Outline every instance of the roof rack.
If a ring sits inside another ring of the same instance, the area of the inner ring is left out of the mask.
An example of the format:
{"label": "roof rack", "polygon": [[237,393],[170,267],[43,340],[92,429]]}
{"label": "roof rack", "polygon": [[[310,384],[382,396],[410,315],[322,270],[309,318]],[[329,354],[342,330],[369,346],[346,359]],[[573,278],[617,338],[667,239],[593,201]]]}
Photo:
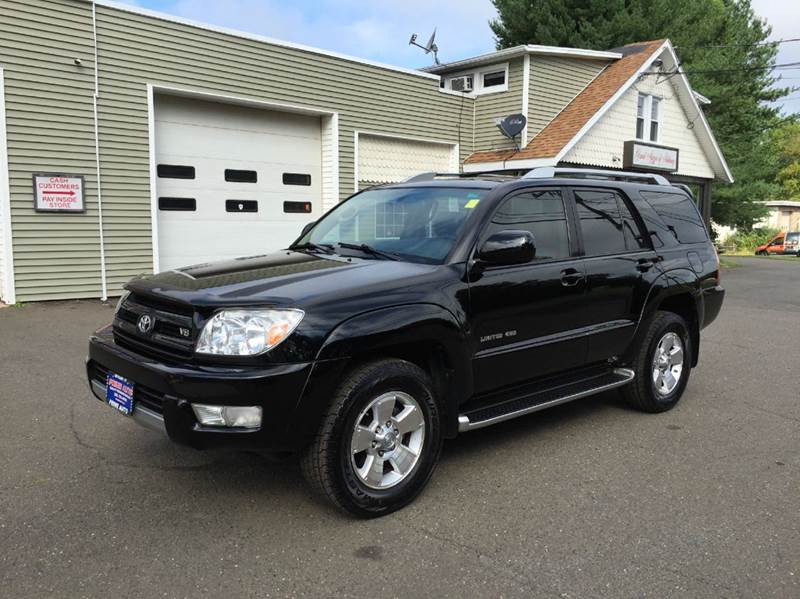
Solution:
{"label": "roof rack", "polygon": [[571,175],[575,178],[598,178],[621,181],[634,181],[641,182],[648,181],[656,185],[671,185],[665,177],[659,174],[597,169],[593,169],[553,167],[539,167],[529,171],[521,177],[524,179],[537,179],[554,178],[560,175]]}

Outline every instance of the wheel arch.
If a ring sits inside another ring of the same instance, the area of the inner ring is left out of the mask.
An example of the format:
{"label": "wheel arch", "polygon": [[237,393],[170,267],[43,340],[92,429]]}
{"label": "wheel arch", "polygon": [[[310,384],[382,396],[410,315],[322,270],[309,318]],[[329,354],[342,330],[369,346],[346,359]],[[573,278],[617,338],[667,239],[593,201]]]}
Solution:
{"label": "wheel arch", "polygon": [[405,360],[419,366],[430,376],[434,392],[440,401],[443,417],[443,428],[445,436],[450,437],[457,435],[458,404],[472,393],[472,376],[466,335],[457,319],[450,311],[436,304],[411,304],[378,309],[355,316],[340,324],[328,337],[319,352],[317,360],[346,360],[348,370],[369,361],[385,358],[393,358]]}
{"label": "wheel arch", "polygon": [[[703,305],[698,277],[692,270],[680,268],[663,272],[652,285],[649,296],[643,309],[634,342],[628,352],[635,351],[641,335],[645,334],[653,318],[658,311],[667,311],[680,315],[688,325],[692,349],[692,357],[691,366],[696,367],[699,357],[700,335],[700,323],[703,319]],[[631,358],[629,353],[625,359]]]}

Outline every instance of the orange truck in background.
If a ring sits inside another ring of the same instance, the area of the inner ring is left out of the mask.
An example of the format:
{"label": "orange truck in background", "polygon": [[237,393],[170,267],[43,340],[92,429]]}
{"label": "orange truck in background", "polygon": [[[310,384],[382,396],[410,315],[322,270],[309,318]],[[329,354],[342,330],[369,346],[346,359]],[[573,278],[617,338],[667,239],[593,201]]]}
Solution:
{"label": "orange truck in background", "polygon": [[776,235],[765,244],[757,247],[755,251],[755,255],[782,255],[787,254],[800,256],[800,231],[791,232],[783,231]]}

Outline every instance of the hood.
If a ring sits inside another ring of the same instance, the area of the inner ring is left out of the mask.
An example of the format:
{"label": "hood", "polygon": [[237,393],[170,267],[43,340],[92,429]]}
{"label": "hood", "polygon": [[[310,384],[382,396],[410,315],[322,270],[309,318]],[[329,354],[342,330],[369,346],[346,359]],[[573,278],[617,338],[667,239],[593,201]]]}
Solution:
{"label": "hood", "polygon": [[195,306],[276,306],[305,308],[332,301],[339,301],[355,295],[391,293],[402,295],[406,285],[398,289],[397,280],[407,280],[410,285],[417,276],[424,278],[436,270],[436,266],[396,261],[365,259],[336,256],[313,255],[294,251],[281,251],[272,254],[241,258],[214,263],[197,265],[152,275],[143,275],[130,281],[125,287],[131,291],[158,299],[165,299]]}

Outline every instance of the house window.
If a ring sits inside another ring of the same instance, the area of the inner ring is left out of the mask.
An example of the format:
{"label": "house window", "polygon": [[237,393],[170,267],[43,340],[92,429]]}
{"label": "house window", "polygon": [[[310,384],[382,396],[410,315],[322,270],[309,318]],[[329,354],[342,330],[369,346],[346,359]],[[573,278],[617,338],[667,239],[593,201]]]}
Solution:
{"label": "house window", "polygon": [[661,126],[661,99],[652,95],[639,93],[637,100],[636,139],[654,142],[660,142]]}
{"label": "house window", "polygon": [[504,85],[506,80],[506,74],[504,70],[499,71],[489,72],[483,74],[483,88],[486,88]]}
{"label": "house window", "polygon": [[491,93],[507,91],[508,87],[508,64],[496,64],[485,67],[479,68],[472,71],[462,72],[450,74],[446,75],[444,87],[448,90],[478,95],[485,93]]}

